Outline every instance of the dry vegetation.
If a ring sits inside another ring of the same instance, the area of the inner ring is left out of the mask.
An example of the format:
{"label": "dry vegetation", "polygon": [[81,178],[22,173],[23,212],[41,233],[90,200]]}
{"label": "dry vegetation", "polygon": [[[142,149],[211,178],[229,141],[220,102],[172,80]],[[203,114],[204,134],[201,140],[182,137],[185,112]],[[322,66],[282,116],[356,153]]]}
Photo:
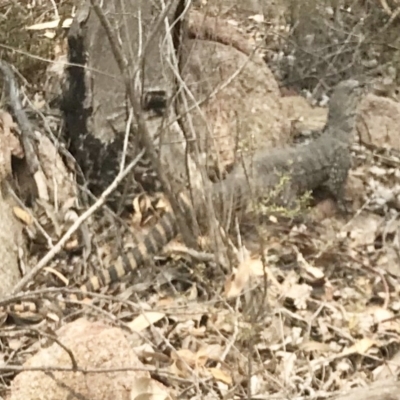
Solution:
{"label": "dry vegetation", "polygon": [[[45,72],[48,65],[62,49],[65,51],[63,40],[66,31],[62,28],[62,24],[65,18],[71,17],[72,4],[68,1],[58,1],[54,2],[42,1],[31,2],[27,1],[2,1],[0,4],[0,16],[1,20],[0,39],[0,54],[1,58],[9,62],[17,67],[20,74],[25,79],[24,83],[30,85],[31,89],[41,91],[40,86],[43,82],[45,78]],[[41,28],[39,24],[50,21],[54,23],[53,28],[48,30]]]}
{"label": "dry vegetation", "polygon": [[[236,271],[225,271],[200,253],[189,250],[177,242],[169,245],[154,264],[143,268],[127,281],[114,286],[98,298],[96,308],[88,308],[86,315],[141,334],[131,339],[136,353],[145,365],[157,369],[155,377],[184,399],[247,398],[326,398],[344,390],[369,384],[374,381],[398,375],[399,364],[387,362],[398,354],[400,326],[398,319],[400,284],[398,245],[398,201],[380,201],[379,192],[373,199],[354,208],[352,217],[330,218],[321,222],[302,216],[301,220],[271,218],[268,223],[251,230],[245,243],[252,252],[253,258],[239,238],[230,250],[237,262]],[[309,90],[317,100],[337,82],[350,76],[381,80],[392,95],[399,81],[397,67],[400,56],[399,18],[395,15],[400,4],[374,1],[295,1],[285,0],[276,7],[263,3],[266,19],[265,24],[250,23],[247,18],[235,20],[239,27],[248,28],[264,41],[261,49],[281,85],[291,91]],[[59,287],[82,281],[89,264],[91,270],[107,266],[118,257],[119,249],[133,246],[131,231],[135,229],[145,233],[148,223],[164,206],[161,201],[143,196],[134,203],[135,213],[122,220],[103,208],[96,219],[90,219],[77,235],[30,287],[32,297],[45,293],[44,287]],[[48,62],[57,56],[63,47],[63,29],[32,31],[23,28],[56,19],[52,1],[24,2],[0,2],[0,56],[14,65],[23,77],[19,82],[32,99],[42,87]],[[50,320],[33,328],[10,324],[0,332],[2,362],[12,366],[1,370],[1,395],[6,394],[8,386],[23,362],[38,349],[38,341],[57,324]],[[355,170],[381,189],[395,186],[398,162],[397,157],[366,154],[364,149],[356,148]],[[30,239],[29,262],[31,266],[49,250],[49,234],[54,244],[71,224],[50,211],[32,210],[40,222],[47,221],[43,231],[37,230]],[[68,2],[54,1],[61,18],[70,17],[71,6]],[[223,17],[238,18],[238,9],[230,9]],[[57,36],[42,35],[51,32]]]}
{"label": "dry vegetation", "polygon": [[285,86],[310,90],[314,90],[322,84],[330,87],[341,80],[351,77],[363,77],[368,79],[385,78],[387,83],[399,84],[398,68],[400,43],[397,32],[399,25],[398,11],[399,4],[394,1],[383,7],[386,2],[372,1],[315,1],[299,2],[287,0],[277,9],[270,10],[279,26],[279,34],[276,34],[277,25],[271,26],[267,31],[267,57]]}

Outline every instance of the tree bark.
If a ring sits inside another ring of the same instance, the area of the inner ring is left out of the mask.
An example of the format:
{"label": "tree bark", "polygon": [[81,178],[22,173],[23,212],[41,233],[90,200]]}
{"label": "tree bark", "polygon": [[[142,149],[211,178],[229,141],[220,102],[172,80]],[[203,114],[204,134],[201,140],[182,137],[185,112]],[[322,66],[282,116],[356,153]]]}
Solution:
{"label": "tree bark", "polygon": [[[96,195],[100,194],[114,179],[119,170],[124,140],[131,107],[126,95],[126,87],[113,54],[103,26],[88,1],[82,1],[68,35],[69,55],[69,62],[73,64],[67,68],[67,86],[62,107],[64,113],[68,137],[70,141],[70,149],[82,171],[90,189]],[[108,0],[101,5],[104,15],[110,22],[115,36],[120,44],[128,66],[140,66],[141,100],[143,112],[148,115],[149,129],[155,144],[160,147],[159,129],[166,116],[166,111],[170,112],[176,79],[175,65],[171,61],[175,55],[179,60],[180,42],[184,28],[184,20],[180,18],[185,6],[186,0],[155,1],[141,0]],[[139,189],[151,191],[160,189],[148,163],[144,162],[123,185],[136,194]],[[134,130],[130,134],[127,152],[127,162],[138,154],[141,149],[139,135]],[[181,145],[178,150],[182,158],[181,165],[185,160],[185,152]],[[166,138],[179,136],[176,130]],[[173,154],[176,148],[166,151]],[[161,6],[165,2],[167,10]],[[167,19],[160,19],[164,14]],[[164,151],[169,147],[163,146]]]}

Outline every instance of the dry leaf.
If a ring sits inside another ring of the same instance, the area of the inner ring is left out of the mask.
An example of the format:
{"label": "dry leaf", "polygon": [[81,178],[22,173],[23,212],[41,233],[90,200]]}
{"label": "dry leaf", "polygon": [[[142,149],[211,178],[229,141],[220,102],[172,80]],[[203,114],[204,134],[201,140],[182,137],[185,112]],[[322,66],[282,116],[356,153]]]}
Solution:
{"label": "dry leaf", "polygon": [[256,15],[249,16],[248,19],[255,21],[257,23],[263,23],[264,21],[264,15],[262,14],[254,14]]}
{"label": "dry leaf", "polygon": [[279,284],[266,267],[265,269],[263,263],[260,258],[254,259],[244,257],[244,261],[241,262],[238,267],[236,272],[232,276],[228,277],[225,283],[225,297],[230,298],[235,297],[241,294],[248,284],[250,277],[255,276],[264,276],[264,274],[267,274],[268,278],[272,279],[273,283],[280,288]]}
{"label": "dry leaf", "polygon": [[292,299],[295,306],[299,309],[306,309],[307,305],[307,301],[310,297],[312,290],[311,286],[304,284],[296,284],[292,286],[291,286],[288,291],[284,294],[286,298],[288,298]]}
{"label": "dry leaf", "polygon": [[136,332],[140,332],[146,329],[151,325],[157,322],[166,316],[164,315],[166,314],[159,312],[153,312],[149,311],[151,312],[146,312],[140,315],[132,321],[131,322],[127,324],[132,331]]}
{"label": "dry leaf", "polygon": [[59,278],[65,285],[66,286],[68,286],[69,280],[62,274],[58,271],[50,267],[46,267],[43,269],[53,274]]}
{"label": "dry leaf", "polygon": [[220,358],[223,352],[222,346],[218,344],[215,344],[211,345],[206,345],[202,347],[198,350],[197,355],[200,358],[207,356],[208,359],[216,361],[220,361]]}
{"label": "dry leaf", "polygon": [[[59,19],[55,19],[57,20],[49,21],[45,22],[36,24],[26,27],[27,30],[40,30],[55,29],[59,27],[60,21]],[[68,28],[70,27],[73,20],[72,18],[65,18],[67,19],[63,20],[62,27],[64,28]]]}
{"label": "dry leaf", "polygon": [[23,345],[23,342],[19,339],[12,338],[8,340],[8,344],[10,349],[15,351],[20,349]]}
{"label": "dry leaf", "polygon": [[225,291],[224,293],[227,298],[230,298],[238,296],[242,293],[246,286],[249,280],[251,273],[251,260],[246,260],[240,263],[236,271],[232,275],[228,277],[225,283]]}
{"label": "dry leaf", "polygon": [[175,301],[172,297],[165,297],[161,299],[159,299],[157,303],[158,307],[163,307],[170,306],[174,305]]}
{"label": "dry leaf", "polygon": [[280,355],[282,367],[281,374],[281,376],[288,385],[289,383],[292,378],[295,371],[295,367],[297,359],[297,355],[294,353],[281,351],[276,353]]}
{"label": "dry leaf", "polygon": [[373,313],[374,321],[378,326],[378,332],[385,332],[390,331],[400,333],[400,325],[398,319],[392,318],[395,316],[393,312],[387,309],[381,308],[375,308]]}
{"label": "dry leaf", "polygon": [[70,240],[64,245],[64,249],[68,251],[72,251],[79,248],[79,240],[75,238]]}
{"label": "dry leaf", "polygon": [[214,378],[215,380],[220,381],[228,385],[231,385],[232,383],[232,379],[230,375],[226,372],[218,368],[209,368],[208,370]]}
{"label": "dry leaf", "polygon": [[[171,358],[175,362],[170,366],[171,373],[175,374],[178,376],[189,378],[192,374],[191,369],[195,368],[198,374],[200,365],[197,363],[197,359],[196,354],[187,349],[182,349],[171,353]],[[205,363],[204,359],[203,360]]]}
{"label": "dry leaf", "polygon": [[383,220],[383,218],[377,215],[373,214],[368,214],[362,213],[351,220],[343,229],[343,231],[346,231],[353,242],[352,244],[354,247],[370,245],[374,243],[377,233],[377,231]]}
{"label": "dry leaf", "polygon": [[13,212],[16,217],[26,225],[29,226],[33,223],[33,219],[32,219],[31,215],[24,210],[19,207],[15,206],[14,208],[13,206]]}
{"label": "dry leaf", "polygon": [[193,352],[188,349],[181,349],[173,353],[171,353],[171,358],[177,362],[184,362],[192,368],[194,368],[203,367],[208,360],[208,356],[206,352],[205,351],[201,351],[196,353]]}
{"label": "dry leaf", "polygon": [[175,376],[186,378],[191,376],[191,372],[186,366],[186,365],[181,362],[177,360],[169,367],[170,373]]}
{"label": "dry leaf", "polygon": [[242,268],[243,269],[238,269],[236,273],[228,277],[225,283],[225,287],[224,294],[227,298],[231,298],[239,296],[243,291],[247,284],[249,279],[249,271]]}
{"label": "dry leaf", "polygon": [[130,400],[171,400],[173,399],[169,394],[167,390],[161,383],[154,380],[150,378],[144,377],[133,379],[132,388],[130,396]]}
{"label": "dry leaf", "polygon": [[346,356],[354,353],[363,355],[366,354],[369,349],[374,346],[378,343],[372,339],[368,338],[363,338],[350,347],[342,351],[339,356]]}
{"label": "dry leaf", "polygon": [[303,351],[309,352],[313,352],[326,353],[333,351],[332,350],[331,346],[329,344],[317,342],[316,341],[308,340],[310,341],[305,341],[300,344],[299,345],[299,349]]}
{"label": "dry leaf", "polygon": [[140,226],[143,216],[141,210],[139,200],[139,196],[138,196],[134,198],[133,203],[133,208],[132,223],[134,227]]}
{"label": "dry leaf", "polygon": [[189,331],[190,335],[194,337],[201,338],[199,337],[204,338],[206,335],[207,330],[205,326],[200,326],[202,327],[195,328],[191,328]]}

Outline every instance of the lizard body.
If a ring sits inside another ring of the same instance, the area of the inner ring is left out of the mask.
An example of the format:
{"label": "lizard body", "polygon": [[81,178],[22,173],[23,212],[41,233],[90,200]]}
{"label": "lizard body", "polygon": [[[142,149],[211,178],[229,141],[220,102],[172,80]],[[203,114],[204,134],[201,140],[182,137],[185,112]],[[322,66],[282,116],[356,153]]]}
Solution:
{"label": "lizard body", "polygon": [[[252,158],[237,166],[225,180],[212,186],[212,198],[217,210],[221,210],[231,202],[239,208],[246,204],[255,194],[257,199],[270,191],[277,185],[282,174],[286,175],[290,178],[284,189],[281,199],[285,204],[290,204],[292,198],[306,191],[315,189],[325,185],[335,199],[340,200],[343,193],[343,189],[351,164],[350,148],[354,126],[360,86],[358,82],[353,80],[348,80],[341,83],[336,87],[332,95],[329,110],[327,125],[320,137],[306,145],[302,145],[270,151],[260,151]],[[122,265],[116,264],[101,272],[99,276],[92,276],[80,289],[83,294],[96,291],[102,286],[115,282],[135,269],[151,256],[161,251],[163,247],[177,235],[178,229],[175,217],[172,211],[168,211],[141,241],[138,245],[124,255]],[[12,312],[31,311],[36,311],[36,304],[19,304],[6,307],[8,311]],[[180,199],[187,199],[184,195]]]}
{"label": "lizard body", "polygon": [[351,164],[351,153],[350,149],[353,138],[352,134],[355,126],[356,112],[361,90],[361,84],[355,80],[347,80],[338,84],[333,93],[330,101],[328,118],[325,128],[319,137],[305,145],[272,150],[259,150],[252,158],[246,159],[232,170],[226,179],[214,185],[213,190],[214,197],[221,197],[219,204],[226,208],[228,204],[234,203],[234,208],[242,208],[252,198],[268,197],[269,192],[280,184],[282,178],[287,177],[286,181],[280,189],[280,194],[278,198],[272,199],[272,202],[290,206],[295,198],[307,191],[312,191],[318,188],[325,188],[336,201],[342,202],[344,187]]}
{"label": "lizard body", "polygon": [[[165,245],[173,239],[178,233],[178,228],[175,217],[172,211],[167,211],[157,223],[141,241],[133,249],[128,251],[128,253],[123,255],[123,262],[114,264],[105,270],[101,271],[99,275],[94,275],[88,279],[86,283],[80,286],[81,294],[79,298],[84,298],[87,293],[97,291],[103,286],[116,282],[133,271],[139,266],[145,262],[151,255],[159,253]],[[4,308],[7,313],[26,313],[24,312],[34,313],[38,312],[38,305],[34,302],[25,302],[18,304],[11,304]],[[67,296],[71,300],[77,300],[78,296],[75,294]]]}

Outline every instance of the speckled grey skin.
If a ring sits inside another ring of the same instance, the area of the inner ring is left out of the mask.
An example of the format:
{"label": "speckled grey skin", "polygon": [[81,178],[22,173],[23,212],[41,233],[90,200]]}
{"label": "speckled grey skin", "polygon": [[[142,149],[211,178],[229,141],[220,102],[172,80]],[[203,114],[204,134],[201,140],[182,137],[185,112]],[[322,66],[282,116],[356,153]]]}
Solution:
{"label": "speckled grey skin", "polygon": [[321,135],[315,140],[305,145],[273,150],[261,150],[250,159],[245,160],[232,171],[225,180],[213,186],[214,203],[223,208],[226,212],[227,204],[234,204],[236,208],[240,208],[252,198],[263,198],[270,197],[275,188],[279,188],[277,197],[272,196],[271,201],[283,205],[290,206],[295,198],[307,191],[312,191],[321,187],[330,193],[328,194],[342,205],[344,187],[351,164],[351,155],[350,148],[353,138],[357,107],[362,90],[363,85],[355,80],[346,80],[337,85],[332,94],[330,101],[327,123]]}

